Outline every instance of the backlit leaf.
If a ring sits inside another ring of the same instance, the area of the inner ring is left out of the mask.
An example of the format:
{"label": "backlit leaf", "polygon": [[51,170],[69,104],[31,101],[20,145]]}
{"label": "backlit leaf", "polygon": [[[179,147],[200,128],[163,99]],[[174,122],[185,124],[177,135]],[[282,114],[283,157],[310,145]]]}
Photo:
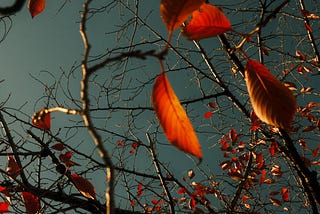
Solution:
{"label": "backlit leaf", "polygon": [[86,179],[82,177],[77,174],[71,174],[71,178],[73,183],[80,193],[87,198],[94,199],[95,199],[96,195],[96,192],[94,186]]}
{"label": "backlit leaf", "polygon": [[203,4],[199,10],[195,10],[192,14],[192,18],[187,24],[181,32],[190,40],[199,40],[204,38],[213,37],[226,32],[230,30],[231,26],[230,22],[220,9],[210,4]]}
{"label": "backlit leaf", "polygon": [[44,130],[50,130],[50,124],[51,120],[50,113],[47,109],[42,109],[38,112],[35,112],[33,116],[32,117],[32,124],[37,127]]}
{"label": "backlit leaf", "polygon": [[5,213],[9,211],[9,204],[6,202],[0,202],[0,213]]}
{"label": "backlit leaf", "polygon": [[29,0],[28,3],[28,8],[30,13],[32,17],[32,18],[41,13],[45,9],[46,1],[47,0]]}
{"label": "backlit leaf", "polygon": [[164,72],[157,77],[152,93],[152,101],[155,112],[158,118],[160,124],[169,141],[175,146],[181,150],[192,154],[201,159],[202,158],[202,154],[199,142],[195,132],[189,119],[185,111],[181,105],[168,80]]}
{"label": "backlit leaf", "polygon": [[194,10],[198,9],[204,1],[205,0],[162,0],[160,6],[160,11],[162,19],[167,28],[169,32],[170,33],[177,28],[182,25],[191,14]]}
{"label": "backlit leaf", "polygon": [[279,80],[275,78],[269,70],[259,62],[252,60],[248,60],[245,73],[246,82],[251,103],[254,110],[259,119],[271,125],[282,128],[288,130],[291,123],[293,119],[296,108],[296,100],[294,96],[290,90],[282,84]]}
{"label": "backlit leaf", "polygon": [[38,198],[32,194],[28,192],[22,192],[22,197],[25,205],[26,211],[29,214],[36,214],[37,212],[40,208],[40,203]]}

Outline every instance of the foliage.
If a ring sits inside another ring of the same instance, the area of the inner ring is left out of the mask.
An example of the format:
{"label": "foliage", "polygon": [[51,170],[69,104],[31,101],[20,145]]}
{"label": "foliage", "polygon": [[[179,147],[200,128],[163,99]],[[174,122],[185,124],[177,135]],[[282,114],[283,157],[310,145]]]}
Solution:
{"label": "foliage", "polygon": [[[269,213],[293,212],[301,209],[318,214],[320,200],[318,172],[320,146],[318,141],[320,128],[319,107],[319,22],[320,4],[313,0],[280,1],[262,1],[240,0],[224,3],[216,1],[192,0],[162,0],[156,8],[147,0],[105,2],[86,0],[81,11],[80,32],[84,48],[79,64],[61,75],[54,73],[36,80],[44,86],[44,95],[35,104],[36,112],[32,115],[19,108],[10,108],[3,101],[0,111],[0,121],[3,127],[1,154],[7,158],[7,167],[0,170],[3,181],[0,185],[1,198],[0,212],[53,213],[57,212],[94,213]],[[32,18],[39,19],[46,14],[44,0],[29,0],[27,6]],[[97,17],[114,18],[119,9],[122,15],[114,26],[96,26]],[[96,33],[93,29],[106,30],[105,37],[117,37],[114,44],[97,41],[89,36]],[[21,7],[13,7],[8,14],[19,11]],[[169,147],[168,141],[179,150]],[[194,157],[203,161],[197,164]],[[81,88],[74,89],[80,83]]]}

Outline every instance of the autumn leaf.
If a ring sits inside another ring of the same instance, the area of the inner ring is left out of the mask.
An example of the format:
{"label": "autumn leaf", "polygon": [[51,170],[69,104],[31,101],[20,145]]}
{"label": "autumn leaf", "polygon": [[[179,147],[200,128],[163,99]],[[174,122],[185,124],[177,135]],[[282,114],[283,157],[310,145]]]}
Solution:
{"label": "autumn leaf", "polygon": [[199,40],[204,38],[213,37],[226,32],[230,30],[231,26],[230,22],[220,9],[210,4],[203,4],[199,10],[195,10],[192,14],[192,18],[183,29],[182,32],[189,40]]}
{"label": "autumn leaf", "polygon": [[46,1],[47,0],[29,0],[28,4],[28,8],[30,13],[32,17],[33,18],[39,14],[45,9]]}
{"label": "autumn leaf", "polygon": [[296,100],[294,96],[290,90],[282,84],[279,80],[275,78],[269,70],[259,62],[252,60],[248,60],[245,72],[246,86],[247,84],[248,91],[252,106],[255,112],[259,119],[268,124],[288,130],[291,123],[293,119],[296,109]]}
{"label": "autumn leaf", "polygon": [[209,119],[213,114],[213,113],[209,111],[205,113],[204,116],[205,119]]}
{"label": "autumn leaf", "polygon": [[164,23],[170,34],[177,28],[182,25],[191,14],[194,10],[198,9],[204,1],[205,0],[162,0],[160,4],[160,11],[162,19]]}
{"label": "autumn leaf", "polygon": [[71,158],[73,154],[71,151],[69,151],[64,154],[60,154],[59,157],[60,161],[64,163],[65,163],[68,168],[72,166],[80,166],[80,165],[72,161],[71,162]]}
{"label": "autumn leaf", "polygon": [[16,178],[19,174],[20,173],[20,169],[16,161],[13,156],[8,156],[8,163],[6,171],[7,171],[7,172],[12,178]]}
{"label": "autumn leaf", "polygon": [[288,188],[283,188],[281,189],[282,199],[284,201],[288,201],[289,199],[289,192]]}
{"label": "autumn leaf", "polygon": [[181,150],[189,153],[201,159],[202,158],[202,154],[199,142],[195,132],[189,119],[185,111],[181,105],[168,80],[164,72],[156,79],[152,94],[152,103],[160,124],[169,141],[175,146]]}
{"label": "autumn leaf", "polygon": [[64,144],[60,143],[58,143],[50,147],[53,149],[57,151],[61,151],[65,149],[65,148]]}
{"label": "autumn leaf", "polygon": [[32,194],[28,192],[22,192],[22,198],[24,202],[27,214],[36,214],[37,212],[40,208],[40,203],[38,198]]}
{"label": "autumn leaf", "polygon": [[37,127],[44,130],[50,130],[51,125],[50,124],[51,120],[50,113],[47,109],[42,109],[38,112],[35,112],[33,116],[32,117],[32,124]]}
{"label": "autumn leaf", "polygon": [[6,202],[0,202],[0,213],[5,213],[9,211],[9,204]]}
{"label": "autumn leaf", "polygon": [[87,198],[93,199],[94,200],[96,196],[96,192],[94,186],[86,179],[82,177],[77,174],[71,174],[71,179],[74,185],[81,194]]}

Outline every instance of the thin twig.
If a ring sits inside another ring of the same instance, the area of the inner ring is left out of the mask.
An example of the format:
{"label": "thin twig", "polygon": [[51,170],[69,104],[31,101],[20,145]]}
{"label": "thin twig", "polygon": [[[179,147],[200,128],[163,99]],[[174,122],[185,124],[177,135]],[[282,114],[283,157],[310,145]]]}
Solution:
{"label": "thin twig", "polygon": [[162,187],[163,187],[167,197],[168,197],[168,201],[170,208],[170,213],[173,214],[175,213],[174,206],[175,206],[174,201],[169,190],[167,186],[159,165],[158,161],[154,148],[154,143],[151,139],[149,133],[146,133],[147,138],[150,145],[150,151],[153,161],[153,163],[155,167],[155,169],[162,185]]}

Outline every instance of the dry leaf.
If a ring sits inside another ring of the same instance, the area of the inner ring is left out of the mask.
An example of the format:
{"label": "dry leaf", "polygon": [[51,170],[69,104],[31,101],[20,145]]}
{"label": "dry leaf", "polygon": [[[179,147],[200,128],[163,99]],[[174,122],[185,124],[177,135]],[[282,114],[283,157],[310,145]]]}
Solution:
{"label": "dry leaf", "polygon": [[291,123],[293,119],[296,109],[296,100],[292,92],[277,79],[276,79],[268,69],[260,63],[256,61],[252,60],[248,60],[245,73],[246,82],[250,99],[254,110],[259,119],[271,125],[282,128],[288,130]]}
{"label": "dry leaf", "polygon": [[199,40],[204,38],[213,37],[226,32],[230,30],[231,26],[230,22],[220,9],[210,4],[203,4],[200,8],[200,10],[195,10],[192,14],[192,18],[184,28],[181,32],[190,40]]}
{"label": "dry leaf", "polygon": [[199,142],[195,132],[189,119],[185,111],[181,105],[168,80],[164,72],[156,79],[152,94],[152,101],[155,112],[159,120],[161,126],[169,141],[175,146],[183,151],[190,153],[201,159],[202,158],[202,154]]}

